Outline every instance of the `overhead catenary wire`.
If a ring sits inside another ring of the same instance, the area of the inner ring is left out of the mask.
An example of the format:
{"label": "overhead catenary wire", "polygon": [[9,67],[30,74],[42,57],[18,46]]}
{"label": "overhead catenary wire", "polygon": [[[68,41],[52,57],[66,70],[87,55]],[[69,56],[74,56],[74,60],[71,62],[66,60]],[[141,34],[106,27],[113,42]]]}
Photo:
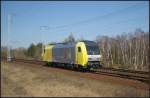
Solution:
{"label": "overhead catenary wire", "polygon": [[[116,24],[117,25],[124,23],[133,22],[137,20],[140,20],[144,17],[139,17],[137,18],[132,18],[120,21],[114,22],[110,24],[110,23],[106,25],[103,25],[103,28],[107,28],[105,29],[109,28],[110,29],[112,25]],[[69,31],[73,29],[64,28],[62,29],[58,29],[53,32],[49,32],[52,33],[56,33],[60,31],[67,31],[68,30]]]}
{"label": "overhead catenary wire", "polygon": [[[91,22],[105,18],[111,15],[116,14],[121,12],[121,13],[125,10],[127,10],[133,8],[134,8],[140,4],[141,3],[137,4],[124,8],[120,10],[119,10],[109,13],[106,14],[101,16],[97,16],[89,19],[77,22],[69,24],[58,26],[50,28],[50,30],[61,29],[61,28],[65,28],[73,26],[77,26],[82,25],[85,23],[87,23]],[[145,7],[144,5],[143,7]]]}

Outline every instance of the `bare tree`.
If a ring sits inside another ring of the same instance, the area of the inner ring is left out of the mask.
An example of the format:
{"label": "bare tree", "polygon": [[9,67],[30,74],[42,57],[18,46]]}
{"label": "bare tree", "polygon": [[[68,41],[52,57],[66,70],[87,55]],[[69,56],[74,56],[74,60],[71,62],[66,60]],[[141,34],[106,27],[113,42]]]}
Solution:
{"label": "bare tree", "polygon": [[124,33],[113,38],[105,36],[97,36],[96,38],[96,42],[97,42],[99,46],[102,51],[103,59],[103,63],[104,61],[105,66],[115,67],[115,66],[123,68],[127,68],[137,70],[146,70],[148,69],[149,59],[149,41],[149,37],[148,39],[149,34],[148,32],[144,32],[144,31],[140,29],[136,29],[135,32],[131,33]]}

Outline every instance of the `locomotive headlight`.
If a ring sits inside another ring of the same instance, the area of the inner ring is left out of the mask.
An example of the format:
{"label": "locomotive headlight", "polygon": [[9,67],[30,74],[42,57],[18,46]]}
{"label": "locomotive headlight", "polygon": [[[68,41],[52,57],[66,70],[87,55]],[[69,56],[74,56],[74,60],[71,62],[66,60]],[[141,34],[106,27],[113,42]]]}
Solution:
{"label": "locomotive headlight", "polygon": [[99,60],[102,61],[102,55],[100,55]]}
{"label": "locomotive headlight", "polygon": [[88,55],[88,61],[100,61],[101,57],[101,55]]}

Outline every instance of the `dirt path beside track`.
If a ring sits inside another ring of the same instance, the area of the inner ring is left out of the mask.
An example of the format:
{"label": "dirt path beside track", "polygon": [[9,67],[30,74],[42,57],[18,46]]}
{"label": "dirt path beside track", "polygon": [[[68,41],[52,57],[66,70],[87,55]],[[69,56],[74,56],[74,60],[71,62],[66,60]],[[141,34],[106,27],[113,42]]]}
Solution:
{"label": "dirt path beside track", "polygon": [[76,75],[72,73],[71,72],[67,74],[56,70],[52,71],[48,70],[44,70],[47,68],[43,67],[33,67],[32,64],[11,63],[1,62],[1,92],[2,96],[29,96],[38,96],[36,97],[43,96],[52,96],[52,97],[56,96],[60,97],[67,96],[71,97],[76,96],[86,97],[87,96],[94,96],[107,97],[112,96],[116,97],[117,96],[122,97],[126,96],[131,97],[148,97],[149,95],[149,90],[145,89],[140,89],[125,85],[123,85],[111,82],[99,81],[91,78],[82,77],[82,75]]}

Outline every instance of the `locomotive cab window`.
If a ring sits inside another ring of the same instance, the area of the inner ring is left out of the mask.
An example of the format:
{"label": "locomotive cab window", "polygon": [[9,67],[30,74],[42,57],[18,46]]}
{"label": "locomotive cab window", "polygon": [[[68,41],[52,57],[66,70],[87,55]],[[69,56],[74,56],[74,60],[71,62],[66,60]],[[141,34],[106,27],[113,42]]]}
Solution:
{"label": "locomotive cab window", "polygon": [[78,47],[78,52],[81,52],[81,47]]}
{"label": "locomotive cab window", "polygon": [[100,54],[100,50],[99,50],[98,46],[86,46],[88,55],[99,55]]}

